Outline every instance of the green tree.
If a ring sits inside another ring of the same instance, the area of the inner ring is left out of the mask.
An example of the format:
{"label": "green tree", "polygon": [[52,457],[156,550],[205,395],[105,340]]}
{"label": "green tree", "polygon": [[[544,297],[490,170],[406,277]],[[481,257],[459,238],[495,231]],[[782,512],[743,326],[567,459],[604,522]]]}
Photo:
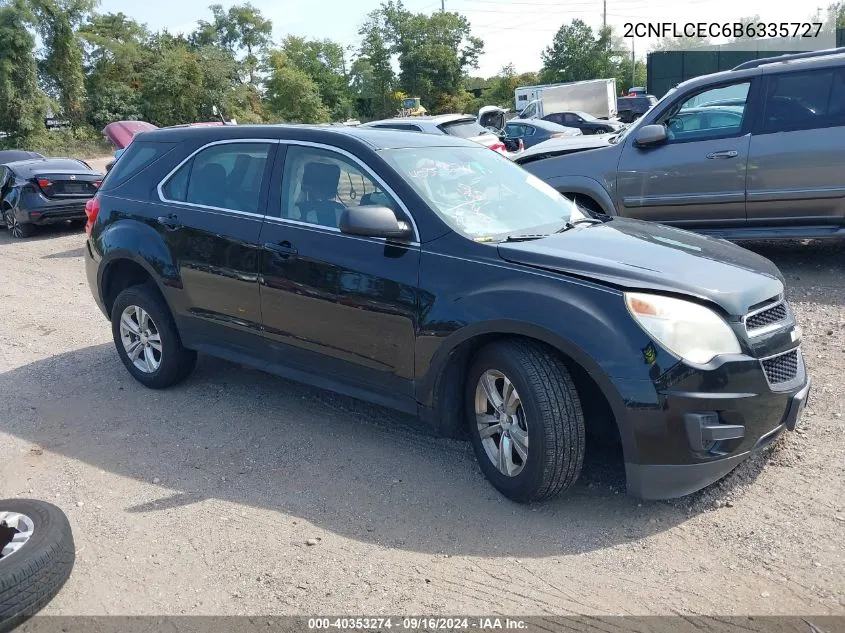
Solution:
{"label": "green tree", "polygon": [[450,12],[436,12],[430,15],[419,13],[415,14],[406,10],[400,1],[390,0],[381,7],[386,27],[385,34],[392,47],[392,52],[397,55],[400,69],[399,88],[410,96],[420,97],[424,106],[435,111],[439,108],[438,104],[446,102],[444,95],[456,96],[460,93],[466,71],[477,66],[479,57],[483,50],[483,40],[471,35],[470,24],[464,16]]}
{"label": "green tree", "polygon": [[613,76],[611,53],[611,32],[609,28],[594,32],[592,28],[580,19],[574,19],[570,24],[561,26],[555,35],[552,44],[542,52],[543,65],[540,75],[541,83],[554,83],[575,81]]}
{"label": "green tree", "polygon": [[152,37],[150,43],[152,51],[150,66],[145,69],[143,82],[140,87],[142,110],[144,119],[159,126],[165,126],[193,122],[201,119],[203,106],[210,108],[211,104],[204,101],[204,76],[200,61],[187,41],[180,37],[174,37],[165,32]]}
{"label": "green tree", "polygon": [[352,69],[353,78],[351,82],[359,97],[369,104],[369,115],[378,118],[388,117],[395,112],[397,105],[394,98],[396,80],[391,61],[390,45],[388,41],[386,20],[383,12],[378,10],[370,13],[359,31],[362,38],[359,51],[359,57]]}
{"label": "green tree", "polygon": [[345,51],[341,45],[329,39],[315,40],[290,35],[283,40],[281,48],[289,65],[309,76],[317,86],[322,101],[329,110],[332,117],[336,119],[344,119],[352,116],[353,111],[349,78],[346,69]]}
{"label": "green tree", "polygon": [[46,54],[41,64],[41,74],[49,93],[57,99],[65,115],[76,124],[81,123],[84,116],[85,92],[83,66],[83,46],[77,31],[93,7],[93,0],[30,0],[36,17],[36,24],[42,39]]}
{"label": "green tree", "polygon": [[264,17],[258,9],[249,3],[241,5],[234,5],[225,12],[221,4],[211,4],[212,22],[200,20],[197,28],[190,37],[191,42],[198,47],[213,45],[224,47],[233,53],[243,55],[242,66],[250,84],[257,84],[256,72],[262,60],[258,55],[264,56],[271,42],[272,22]]}
{"label": "green tree", "polygon": [[23,0],[14,0],[0,7],[0,131],[15,136],[26,136],[34,133],[43,127],[44,99],[38,85],[37,64],[32,52],[35,46],[34,38],[28,29],[31,25],[34,16]]}
{"label": "green tree", "polygon": [[301,123],[318,123],[328,121],[330,116],[328,109],[322,102],[317,84],[304,72],[293,66],[282,51],[274,51],[269,54],[268,63],[270,73],[265,85],[265,100],[270,115],[284,122]]}

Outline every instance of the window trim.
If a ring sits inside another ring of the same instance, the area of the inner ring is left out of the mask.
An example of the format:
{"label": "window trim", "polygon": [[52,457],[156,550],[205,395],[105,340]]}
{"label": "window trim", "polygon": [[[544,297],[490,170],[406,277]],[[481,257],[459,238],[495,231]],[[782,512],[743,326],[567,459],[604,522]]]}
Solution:
{"label": "window trim", "polygon": [[[349,159],[360,167],[364,172],[381,186],[398,204],[409,220],[414,233],[414,239],[401,243],[413,246],[420,246],[420,234],[416,223],[406,204],[386,182],[371,168],[358,157],[342,148],[322,143],[292,139],[278,139],[279,144],[287,146],[294,145],[314,148],[337,153]],[[327,232],[340,234],[349,237],[357,237],[344,234],[337,227],[329,227],[287,218],[283,218],[279,215],[273,215],[265,214],[265,219],[278,223],[309,227]],[[280,185],[284,179],[286,165],[283,165],[280,181]],[[386,238],[367,238],[380,241],[387,241]],[[285,164],[287,161],[287,154],[285,154]]]}
{"label": "window trim", "polygon": [[[266,214],[250,212],[227,208],[169,199],[164,194],[163,188],[175,173],[202,151],[212,146],[228,144],[259,143],[272,145],[281,143],[281,139],[255,138],[247,138],[245,139],[227,139],[210,142],[200,147],[191,153],[173,168],[158,184],[156,189],[161,202],[201,209],[206,209],[214,211],[230,213],[250,217],[264,218]],[[262,175],[262,189],[266,184]]]}

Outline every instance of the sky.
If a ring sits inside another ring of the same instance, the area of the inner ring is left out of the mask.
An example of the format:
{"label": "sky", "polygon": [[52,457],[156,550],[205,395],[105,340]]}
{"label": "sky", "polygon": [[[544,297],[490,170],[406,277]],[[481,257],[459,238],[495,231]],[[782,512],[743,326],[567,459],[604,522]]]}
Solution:
{"label": "sky", "polygon": [[[469,19],[474,34],[485,40],[485,49],[478,71],[470,71],[472,75],[491,76],[508,63],[513,63],[518,72],[537,70],[542,66],[541,53],[550,43],[560,25],[578,17],[597,29],[602,25],[603,0],[444,0],[447,11],[458,11]],[[687,22],[732,22],[744,17],[758,15],[766,22],[807,21],[813,12],[827,2],[799,2],[779,0],[606,0],[607,22],[621,34],[626,23],[669,22],[681,25]],[[274,39],[278,41],[288,34],[317,38],[329,38],[347,45],[358,45],[357,31],[366,14],[380,5],[380,0],[320,0],[304,1],[250,0],[274,24]],[[197,20],[211,18],[207,7],[216,0],[100,0],[97,10],[102,13],[122,12],[156,30],[166,28],[173,33],[193,31]],[[441,0],[405,0],[406,9],[416,12],[440,11]],[[643,58],[656,39],[637,38],[634,43],[636,56]],[[243,2],[219,1],[225,7]]]}

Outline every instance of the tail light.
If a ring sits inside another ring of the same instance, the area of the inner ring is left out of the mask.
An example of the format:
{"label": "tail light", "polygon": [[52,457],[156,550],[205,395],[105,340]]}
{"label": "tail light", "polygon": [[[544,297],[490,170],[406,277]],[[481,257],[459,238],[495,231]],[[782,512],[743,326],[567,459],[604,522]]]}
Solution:
{"label": "tail light", "polygon": [[43,189],[45,189],[52,186],[53,183],[50,180],[41,178],[37,180],[37,184]]}
{"label": "tail light", "polygon": [[525,147],[523,139],[518,139],[518,151],[524,151]]}
{"label": "tail light", "polygon": [[93,182],[93,186],[96,188],[98,188],[101,186],[102,182],[102,180],[98,180]]}
{"label": "tail light", "polygon": [[496,142],[498,143],[494,143],[489,146],[490,149],[499,153],[503,153],[503,154],[507,152],[505,145],[501,142]]}
{"label": "tail light", "polygon": [[100,210],[100,202],[97,196],[94,197],[86,202],[85,209],[87,220],[85,229],[87,235],[90,235],[93,225],[97,218]]}

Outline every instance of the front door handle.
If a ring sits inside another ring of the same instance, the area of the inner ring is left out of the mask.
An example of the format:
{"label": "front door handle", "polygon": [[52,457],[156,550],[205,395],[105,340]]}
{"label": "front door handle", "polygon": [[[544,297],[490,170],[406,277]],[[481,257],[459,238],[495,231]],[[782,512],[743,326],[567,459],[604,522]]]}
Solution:
{"label": "front door handle", "polygon": [[723,159],[734,158],[738,156],[738,152],[735,150],[724,150],[710,153],[706,155],[706,159]]}
{"label": "front door handle", "polygon": [[264,249],[273,253],[282,259],[286,259],[297,254],[297,250],[287,240],[279,243],[265,243],[263,246]]}
{"label": "front door handle", "polygon": [[165,229],[170,231],[175,230],[182,227],[178,220],[178,216],[174,213],[171,213],[165,216],[159,216],[157,220]]}

